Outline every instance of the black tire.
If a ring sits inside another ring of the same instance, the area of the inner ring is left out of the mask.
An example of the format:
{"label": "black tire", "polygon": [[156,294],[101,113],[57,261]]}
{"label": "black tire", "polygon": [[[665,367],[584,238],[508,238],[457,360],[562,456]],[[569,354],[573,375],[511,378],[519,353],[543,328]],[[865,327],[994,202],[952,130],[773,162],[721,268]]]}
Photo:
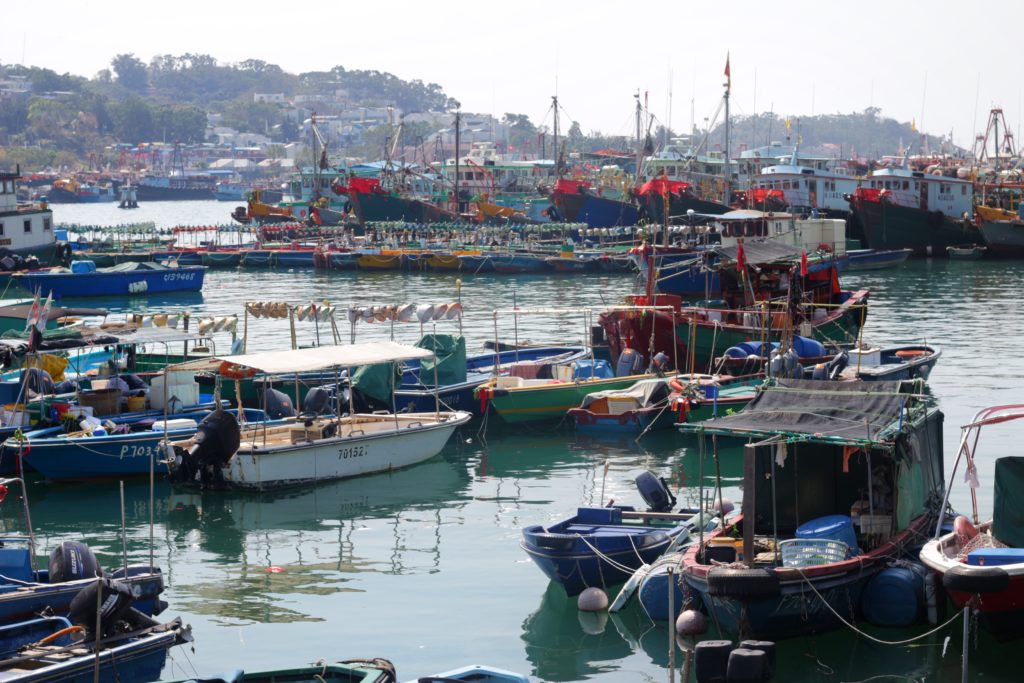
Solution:
{"label": "black tire", "polygon": [[697,643],[695,648],[694,659],[695,676],[698,683],[723,683],[726,679],[729,657],[734,648],[732,642],[727,640],[706,640]]}
{"label": "black tire", "polygon": [[707,574],[708,589],[709,595],[740,599],[770,597],[780,595],[780,581],[775,572],[765,569],[714,567]]}
{"label": "black tire", "polygon": [[768,680],[765,674],[766,666],[766,655],[763,651],[743,648],[736,648],[731,651],[728,659],[726,679],[727,683],[762,683],[762,681]]}
{"label": "black tire", "polygon": [[943,574],[942,583],[944,588],[949,591],[962,592],[974,594],[982,594],[1003,592],[1009,588],[1010,578],[1006,571],[1000,567],[986,567],[961,565],[952,567]]}

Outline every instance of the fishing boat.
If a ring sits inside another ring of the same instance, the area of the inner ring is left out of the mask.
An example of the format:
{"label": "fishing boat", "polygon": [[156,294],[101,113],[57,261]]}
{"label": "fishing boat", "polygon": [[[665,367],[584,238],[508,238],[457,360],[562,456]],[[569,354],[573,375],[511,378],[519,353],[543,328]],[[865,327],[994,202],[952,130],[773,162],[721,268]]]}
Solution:
{"label": "fishing boat", "polygon": [[[537,346],[466,356],[465,341],[461,335],[428,334],[416,342],[416,346],[431,351],[437,359],[424,362],[413,359],[405,363],[400,385],[394,389],[394,405],[405,412],[430,412],[438,399],[447,408],[481,414],[480,403],[474,395],[475,389],[499,375],[510,375],[527,366],[538,373],[546,366],[548,373],[560,366],[568,367],[588,356],[588,350],[581,346]],[[362,376],[353,380],[358,390],[366,383]],[[391,397],[381,395],[380,400],[386,405],[391,401]]]}
{"label": "fishing boat", "polygon": [[980,220],[980,230],[985,244],[993,257],[1002,258],[1019,258],[1024,257],[1024,223],[1019,212],[1014,212],[979,204],[974,208]]}
{"label": "fishing boat", "polygon": [[[96,618],[88,625],[89,614],[83,612],[81,623],[75,624],[63,617],[44,617],[0,626],[0,642],[6,646],[0,653],[0,680],[22,683],[44,683],[52,681],[69,681],[74,683],[132,681],[150,681],[159,679],[170,648],[193,640],[190,627],[182,625],[180,618],[164,624],[132,614],[118,603],[104,603],[104,637],[97,639],[93,632]],[[91,611],[94,615],[96,610],[93,604]]]}
{"label": "fishing boat", "polygon": [[[923,344],[905,344],[879,348],[856,348],[846,351],[845,367],[838,375],[838,379],[851,379],[871,382],[876,381],[927,380],[941,355],[941,350],[938,346]],[[809,368],[808,376],[813,374],[813,368]]]}
{"label": "fishing boat", "polygon": [[567,412],[580,432],[603,431],[618,431],[638,434],[657,429],[668,428],[677,422],[697,422],[744,407],[754,396],[757,388],[763,381],[763,375],[736,377],[725,375],[701,375],[696,374],[641,380],[626,389],[591,393],[586,396],[580,406]]}
{"label": "fishing boat", "polygon": [[486,401],[490,408],[507,423],[531,422],[563,419],[569,410],[581,404],[586,396],[594,392],[626,389],[640,380],[652,378],[652,374],[630,374],[622,376],[598,376],[587,366],[582,366],[577,362],[572,365],[555,368],[555,376],[550,378],[527,378],[515,375],[495,378],[475,389],[480,402]]}
{"label": "fishing boat", "polygon": [[973,188],[970,180],[930,174],[909,170],[905,154],[902,166],[897,168],[885,168],[874,171],[864,183],[854,191],[849,200],[853,215],[863,229],[867,247],[885,250],[911,248],[916,256],[935,256],[947,247],[982,242],[980,231],[969,219],[973,211]]}
{"label": "fishing boat", "polygon": [[640,209],[634,202],[602,196],[593,190],[589,181],[579,180],[559,179],[555,185],[552,200],[561,218],[569,223],[586,223],[589,228],[606,228],[635,225],[640,219]]}
{"label": "fishing boat", "polygon": [[[233,416],[223,411],[204,422],[193,439],[173,443],[176,459],[169,476],[174,485],[265,490],[345,478],[409,466],[437,456],[456,428],[472,419],[470,412],[441,412],[437,403],[433,413],[356,414],[349,404],[349,414],[333,416],[301,415],[302,425],[251,427],[242,432]],[[434,357],[428,350],[387,342],[382,342],[219,357],[183,364],[191,369],[217,368],[221,375],[230,378],[303,373],[351,370],[358,367]]]}
{"label": "fishing boat", "polygon": [[683,576],[689,591],[696,595],[722,631],[747,637],[780,639],[829,630],[841,624],[837,615],[852,624],[860,617],[862,593],[870,580],[892,562],[908,556],[922,534],[933,528],[940,507],[943,471],[942,448],[942,413],[928,402],[917,383],[893,382],[856,383],[777,379],[766,385],[743,412],[698,424],[680,426],[681,431],[692,434],[745,439],[742,514],[688,549],[683,558]]}
{"label": "fishing boat", "polygon": [[28,498],[24,481],[19,478],[0,479],[0,512],[3,516],[4,526],[0,536],[0,564],[3,568],[0,578],[0,625],[33,618],[43,612],[65,617],[71,609],[73,599],[84,589],[96,583],[96,575],[102,574],[125,584],[134,598],[130,604],[145,615],[158,616],[167,606],[159,597],[164,589],[163,574],[158,567],[137,564],[117,569],[111,572],[103,572],[92,550],[82,542],[64,541],[51,551],[48,569],[36,568],[36,541],[30,522]]}
{"label": "fishing boat", "polygon": [[[307,666],[261,671],[251,671],[237,670],[222,676],[182,679],[176,683],[282,683],[286,681],[293,683],[396,683],[397,677],[394,665],[387,660],[380,658],[350,660],[328,664],[322,662]],[[484,665],[469,665],[441,673],[418,678],[408,683],[470,681],[477,683],[529,683],[529,679],[525,676],[501,669]]]}
{"label": "fishing boat", "polygon": [[[151,471],[164,476],[168,470],[160,444],[166,440],[184,440],[194,436],[199,425],[212,411],[202,411],[167,415],[121,424],[122,431],[95,436],[91,431],[81,430],[65,433],[63,426],[25,432],[21,439],[4,447],[14,452],[21,451],[26,462],[49,481],[77,481],[90,479],[148,475]],[[263,410],[245,409],[243,422],[253,425],[279,423],[270,420]],[[238,410],[230,410],[232,414],[238,417]]]}
{"label": "fishing boat", "polygon": [[690,541],[690,533],[696,525],[706,523],[705,515],[696,510],[672,513],[676,500],[662,479],[650,472],[644,472],[636,480],[641,495],[650,508],[647,512],[640,512],[629,506],[580,507],[574,516],[549,526],[533,525],[523,528],[520,545],[548,578],[562,587],[568,596],[576,596],[589,587],[606,588],[620,584],[630,578],[637,567],[652,562],[667,551],[683,546]]}
{"label": "fishing boat", "polygon": [[987,250],[986,246],[982,245],[967,245],[963,246],[948,246],[946,249],[948,256],[951,260],[980,260],[985,257]]}
{"label": "fishing boat", "polygon": [[[598,320],[603,329],[614,360],[625,350],[648,349],[687,361],[687,370],[714,372],[715,359],[726,349],[757,340],[778,341],[786,334],[797,334],[823,341],[854,343],[867,314],[869,290],[845,291],[839,285],[839,262],[829,255],[820,254],[803,259],[798,249],[771,240],[715,247],[708,252],[717,261],[711,270],[716,276],[715,282],[709,281],[707,292],[711,296],[687,305],[680,296],[654,293],[653,258],[645,259],[650,274],[645,295],[628,295],[624,306],[612,307],[601,313]],[[651,245],[644,245],[643,250],[652,251]]]}
{"label": "fishing boat", "polygon": [[943,533],[944,514],[936,526],[933,538],[925,544],[920,553],[920,560],[940,577],[949,597],[958,608],[971,607],[980,612],[983,624],[999,638],[1006,639],[1020,636],[1024,627],[1024,524],[1020,497],[1024,487],[1024,456],[1005,456],[995,459],[993,510],[991,519],[982,522],[978,512],[977,493],[977,443],[983,428],[1024,418],[1024,404],[990,406],[976,413],[970,423],[962,427],[960,446],[945,494],[945,502],[949,499],[962,463],[965,470],[972,503],[972,519],[961,515],[954,520],[952,532]]}
{"label": "fishing boat", "polygon": [[899,266],[905,262],[913,253],[913,249],[864,249],[850,250],[846,251],[848,259],[847,271],[858,271],[882,269]]}
{"label": "fishing boat", "polygon": [[77,270],[56,269],[46,272],[26,272],[17,274],[17,283],[30,292],[51,292],[56,299],[81,297],[146,295],[188,291],[196,292],[202,289],[206,268],[202,266],[187,266],[173,267],[155,263],[125,263],[108,268],[96,268],[93,263],[87,261],[78,263],[89,264]]}

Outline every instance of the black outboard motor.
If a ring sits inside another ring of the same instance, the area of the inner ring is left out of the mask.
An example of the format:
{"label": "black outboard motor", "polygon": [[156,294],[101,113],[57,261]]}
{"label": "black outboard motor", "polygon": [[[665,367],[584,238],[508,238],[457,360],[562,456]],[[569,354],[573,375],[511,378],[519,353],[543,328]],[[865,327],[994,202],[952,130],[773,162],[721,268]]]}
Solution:
{"label": "black outboard motor", "polygon": [[241,439],[240,427],[234,414],[218,409],[209,415],[198,425],[193,447],[187,450],[180,448],[175,448],[177,461],[170,480],[177,483],[191,483],[197,481],[204,488],[222,488],[224,484],[222,468],[238,450]]}
{"label": "black outboard motor", "polygon": [[120,630],[129,631],[156,625],[156,621],[131,607],[134,598],[131,586],[126,583],[105,578],[91,583],[79,592],[71,601],[69,612],[69,620],[85,629],[87,637],[96,637],[97,606],[99,606],[100,638],[108,637]]}
{"label": "black outboard motor", "polygon": [[329,403],[330,399],[330,393],[326,389],[319,387],[314,387],[309,390],[304,399],[303,404],[302,417],[306,418],[315,417],[323,414]]}
{"label": "black outboard motor", "polygon": [[291,398],[285,393],[267,386],[264,390],[264,403],[266,412],[271,419],[278,419],[296,417],[295,409]]}
{"label": "black outboard motor", "polygon": [[636,485],[641,496],[649,508],[648,512],[671,512],[676,503],[676,499],[669,489],[666,481],[651,471],[645,471],[635,478]]}
{"label": "black outboard motor", "polygon": [[54,584],[83,579],[92,579],[103,574],[102,570],[93,552],[86,544],[73,541],[63,541],[50,552],[48,567],[49,573],[49,583]]}
{"label": "black outboard motor", "polygon": [[669,357],[664,352],[659,352],[654,355],[648,368],[648,372],[662,376],[667,369],[670,361]]}

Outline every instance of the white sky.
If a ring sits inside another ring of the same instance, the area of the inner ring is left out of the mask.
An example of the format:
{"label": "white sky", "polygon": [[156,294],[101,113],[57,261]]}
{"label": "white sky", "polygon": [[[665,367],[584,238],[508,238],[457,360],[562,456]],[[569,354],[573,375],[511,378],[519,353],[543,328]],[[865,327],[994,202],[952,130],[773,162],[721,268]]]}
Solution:
{"label": "white sky", "polygon": [[992,106],[1002,106],[1012,131],[1020,130],[1024,88],[1015,36],[1024,21],[1024,3],[1014,0],[984,4],[960,1],[761,0],[592,2],[521,0],[458,2],[450,0],[349,0],[307,3],[99,1],[3,2],[0,26],[0,62],[29,64],[89,76],[106,67],[115,54],[130,52],[147,62],[156,54],[206,53],[225,63],[256,57],[294,73],[334,67],[388,71],[402,78],[436,82],[470,112],[524,113],[540,124],[556,89],[565,111],[587,131],[630,134],[634,91],[647,91],[652,112],[666,121],[671,69],[673,124],[678,131],[690,125],[692,100],[698,125],[713,113],[721,96],[726,52],[731,54],[734,114],[773,111],[781,115],[848,113],[874,105],[896,120],[911,121],[932,134],[953,134],[956,143],[969,148]]}

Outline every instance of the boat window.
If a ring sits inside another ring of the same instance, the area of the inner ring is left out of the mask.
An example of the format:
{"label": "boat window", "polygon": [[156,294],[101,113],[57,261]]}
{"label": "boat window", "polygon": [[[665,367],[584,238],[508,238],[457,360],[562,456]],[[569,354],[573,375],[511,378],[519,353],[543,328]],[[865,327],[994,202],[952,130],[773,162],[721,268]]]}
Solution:
{"label": "boat window", "polygon": [[746,236],[751,237],[755,236],[755,224],[748,222],[746,225]]}
{"label": "boat window", "polygon": [[966,192],[967,188],[966,185],[962,185],[961,188],[962,192],[961,193],[962,195],[966,195],[968,193]]}
{"label": "boat window", "polygon": [[51,229],[51,219],[48,217],[44,217],[43,220],[43,230],[46,231],[50,231]]}
{"label": "boat window", "polygon": [[23,223],[24,227],[24,232],[26,233],[30,233],[31,231],[31,219],[25,219]]}
{"label": "boat window", "polygon": [[909,190],[909,181],[903,181],[903,190]]}

